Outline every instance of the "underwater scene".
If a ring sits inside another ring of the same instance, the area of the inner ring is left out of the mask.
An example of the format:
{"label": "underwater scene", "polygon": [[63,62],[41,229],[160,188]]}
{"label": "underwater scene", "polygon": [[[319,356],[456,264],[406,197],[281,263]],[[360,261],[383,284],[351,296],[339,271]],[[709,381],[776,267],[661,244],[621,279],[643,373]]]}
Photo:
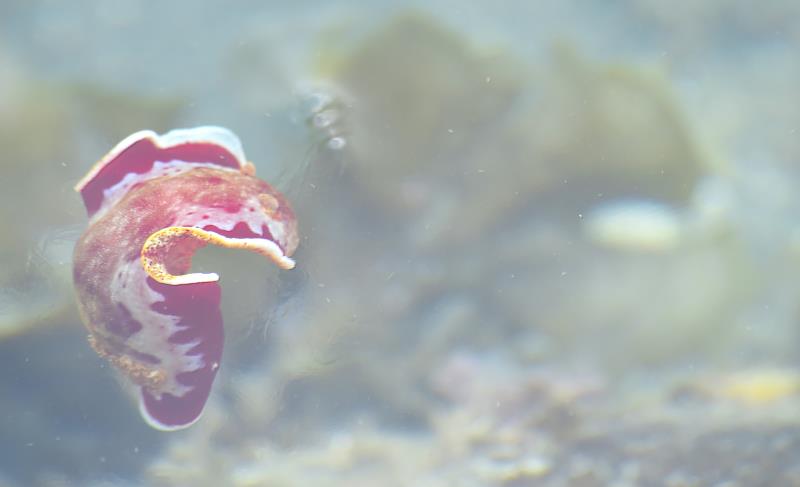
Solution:
{"label": "underwater scene", "polygon": [[0,0],[0,487],[219,487],[371,486],[470,487],[673,487],[800,486],[800,3],[794,0],[456,1],[199,2]]}

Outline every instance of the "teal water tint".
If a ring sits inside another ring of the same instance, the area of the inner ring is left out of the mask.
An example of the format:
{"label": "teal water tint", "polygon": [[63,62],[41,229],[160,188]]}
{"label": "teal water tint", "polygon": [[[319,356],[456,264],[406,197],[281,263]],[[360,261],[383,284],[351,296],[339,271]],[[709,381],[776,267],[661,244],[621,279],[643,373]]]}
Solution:
{"label": "teal water tint", "polygon": [[[0,486],[520,485],[794,485],[800,477],[800,391],[798,316],[800,137],[800,11],[795,2],[695,1],[407,2],[178,2],[90,1],[76,3],[0,0],[0,392]],[[238,134],[259,175],[284,191],[297,211],[301,237],[296,270],[279,272],[255,256],[212,250],[198,254],[197,267],[221,273],[227,349],[204,418],[187,431],[167,435],[148,429],[114,370],[90,349],[73,300],[70,247],[87,223],[74,184],[115,143],[138,129],[166,130],[209,124],[226,126]]]}

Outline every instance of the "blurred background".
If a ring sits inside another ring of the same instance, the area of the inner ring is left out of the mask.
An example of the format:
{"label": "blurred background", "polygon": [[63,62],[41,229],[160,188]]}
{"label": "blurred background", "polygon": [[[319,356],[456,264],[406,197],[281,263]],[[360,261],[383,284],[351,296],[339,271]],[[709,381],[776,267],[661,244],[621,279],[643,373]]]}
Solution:
{"label": "blurred background", "polygon": [[[0,486],[583,486],[800,486],[800,378],[798,312],[800,256],[800,3],[793,1],[695,0],[430,2],[180,2],[3,0],[0,11]],[[196,263],[221,273],[227,338],[224,360],[205,416],[189,430],[165,435],[146,427],[125,384],[90,348],[75,309],[70,273],[72,247],[87,221],[74,185],[105,152],[130,133],[207,124],[224,125],[238,134],[259,175],[284,191],[297,210],[301,236],[297,270],[278,272],[257,256],[207,249]]]}

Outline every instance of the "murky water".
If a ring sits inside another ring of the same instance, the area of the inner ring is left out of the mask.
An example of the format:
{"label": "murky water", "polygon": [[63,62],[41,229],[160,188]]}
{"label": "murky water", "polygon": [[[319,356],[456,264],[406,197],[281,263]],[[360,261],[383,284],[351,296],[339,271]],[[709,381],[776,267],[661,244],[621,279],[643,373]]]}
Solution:
{"label": "murky water", "polygon": [[[800,485],[800,369],[798,363],[800,156],[800,6],[780,0],[757,6],[745,1],[507,2],[496,5],[441,0],[432,2],[83,2],[0,2],[0,343],[0,486],[159,486],[451,485],[633,486]],[[74,299],[72,250],[88,221],[75,185],[103,155],[131,132],[222,125],[236,133],[259,176],[283,192],[296,211],[300,237],[295,270],[280,270],[259,255],[209,248],[198,252],[192,270],[220,273],[226,346],[208,404],[198,423],[178,432],[157,432],[139,416],[136,388],[91,348]]]}

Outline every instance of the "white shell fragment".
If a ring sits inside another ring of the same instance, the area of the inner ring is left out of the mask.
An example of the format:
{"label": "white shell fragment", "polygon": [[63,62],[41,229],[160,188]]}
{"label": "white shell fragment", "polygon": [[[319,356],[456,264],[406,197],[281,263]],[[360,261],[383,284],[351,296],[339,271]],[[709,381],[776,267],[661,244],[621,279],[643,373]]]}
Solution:
{"label": "white shell fragment", "polygon": [[681,216],[674,208],[658,202],[646,200],[624,200],[601,205],[592,210],[584,221],[584,231],[590,240],[600,245],[620,250],[643,252],[663,252],[675,249],[680,243],[683,232]]}

